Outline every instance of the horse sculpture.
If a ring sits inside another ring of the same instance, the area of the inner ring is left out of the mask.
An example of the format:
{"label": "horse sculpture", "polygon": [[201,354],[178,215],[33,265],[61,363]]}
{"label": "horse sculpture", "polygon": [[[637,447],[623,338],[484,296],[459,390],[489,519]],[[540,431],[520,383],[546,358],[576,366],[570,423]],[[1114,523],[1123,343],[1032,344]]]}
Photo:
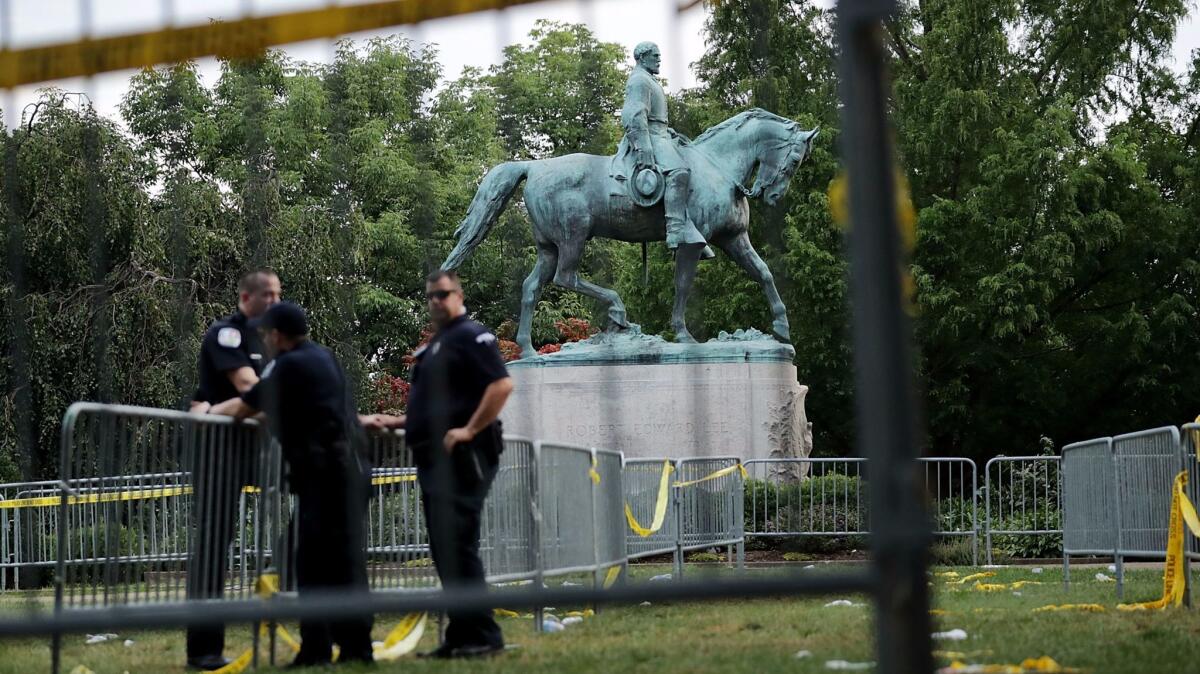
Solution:
{"label": "horse sculpture", "polygon": [[[583,280],[577,271],[586,242],[594,236],[641,243],[666,240],[663,204],[645,208],[633,204],[624,183],[610,176],[613,158],[584,154],[573,154],[540,160],[508,162],[495,166],[484,176],[466,216],[456,231],[457,244],[441,267],[457,269],[486,236],[522,180],[528,180],[523,197],[530,216],[537,253],[536,265],[524,282],[517,341],[523,357],[536,356],[531,339],[532,316],[543,288],[549,281],[602,301],[607,307],[609,329],[629,328],[625,306],[616,292]],[[797,166],[808,157],[818,130],[805,131],[795,122],[758,108],[742,112],[708,129],[693,141],[682,140],[681,152],[693,171],[687,214],[708,241],[722,250],[763,287],[773,315],[772,331],[778,340],[790,342],[788,317],[771,273],[748,239],[749,198],[762,197],[768,206],[774,206],[786,191]],[[671,325],[679,342],[694,342],[685,324],[685,309],[701,252],[699,247],[681,247],[676,253],[675,294]],[[755,175],[754,186],[748,190],[742,185]]]}

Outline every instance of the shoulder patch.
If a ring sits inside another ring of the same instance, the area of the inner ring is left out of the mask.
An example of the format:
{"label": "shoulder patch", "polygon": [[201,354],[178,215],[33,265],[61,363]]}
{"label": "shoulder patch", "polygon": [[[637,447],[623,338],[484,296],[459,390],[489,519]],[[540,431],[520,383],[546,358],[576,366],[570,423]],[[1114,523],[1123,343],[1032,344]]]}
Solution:
{"label": "shoulder patch", "polygon": [[493,334],[488,332],[485,332],[480,334],[475,337],[475,342],[481,344],[485,344],[494,342],[498,339]]}
{"label": "shoulder patch", "polygon": [[219,330],[217,337],[218,344],[224,347],[231,348],[238,348],[242,342],[242,337],[241,333],[238,329],[231,327],[224,327]]}

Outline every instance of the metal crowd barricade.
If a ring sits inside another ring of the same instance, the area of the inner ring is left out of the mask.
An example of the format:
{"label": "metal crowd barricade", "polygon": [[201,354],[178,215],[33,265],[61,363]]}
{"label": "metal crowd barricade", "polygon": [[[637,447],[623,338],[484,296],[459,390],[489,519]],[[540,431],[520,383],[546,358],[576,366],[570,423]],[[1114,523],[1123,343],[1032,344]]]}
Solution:
{"label": "metal crowd barricade", "polygon": [[402,431],[382,431],[367,433],[367,455],[372,468],[371,498],[368,507],[367,561],[370,586],[372,590],[394,590],[434,586],[436,580],[429,549],[422,505],[413,460]]}
{"label": "metal crowd barricade", "polygon": [[[747,461],[745,465],[750,479],[746,501],[746,536],[770,538],[868,536],[871,530],[866,481],[867,460],[862,458],[805,458],[801,459],[760,459]],[[975,485],[977,481],[976,466],[972,460],[959,457],[930,457],[920,459],[924,473],[925,488],[930,497],[935,535],[971,538],[973,561],[978,562],[978,506]]]}
{"label": "metal crowd barricade", "polygon": [[[806,458],[802,459],[758,459],[745,462],[749,480],[746,507],[746,535],[755,537],[866,536],[869,532],[867,487],[863,472],[867,460],[860,458]],[[802,480],[798,475],[807,475]]]}
{"label": "metal crowd barricade", "polygon": [[[254,581],[269,563],[271,547],[262,534],[273,516],[262,507],[264,495],[258,484],[222,484],[219,490],[210,486],[228,472],[240,481],[262,475],[260,463],[267,461],[267,454],[259,451],[263,438],[257,425],[219,417],[208,418],[174,411],[78,402],[67,411],[63,424],[62,486],[66,494],[58,494],[55,553],[62,604],[76,607],[185,600],[189,570],[196,580],[214,568],[216,555],[227,556],[225,577],[203,578],[228,597],[252,597]],[[215,529],[222,526],[230,531],[232,547],[199,544],[216,538]],[[208,486],[197,491],[196,475],[207,474]],[[249,466],[236,474],[225,463]]]}
{"label": "metal crowd barricade", "polygon": [[[1185,424],[1181,429],[1181,448],[1183,465],[1188,472],[1188,486],[1187,491],[1189,498],[1193,504],[1200,504],[1200,423]],[[1185,539],[1188,543],[1186,547],[1186,559],[1193,561],[1200,561],[1200,537],[1185,534]]]}
{"label": "metal crowd barricade", "polygon": [[1167,549],[1168,527],[1173,482],[1181,467],[1179,430],[1174,427],[1163,427],[1113,437],[1112,443],[1116,491],[1117,534],[1116,557],[1118,597],[1123,593],[1123,562],[1125,557],[1165,558]]}
{"label": "metal crowd barricade", "polygon": [[1062,515],[1060,457],[1052,455],[1000,457],[991,458],[985,465],[985,481],[982,493],[985,507],[985,544],[987,565],[993,563],[993,536],[1062,536]]}
{"label": "metal crowd barricade", "polygon": [[52,481],[38,481],[0,484],[0,590],[7,590],[10,572],[13,589],[38,588],[42,570],[55,566],[54,544],[57,527],[57,510],[48,506],[57,504],[57,498],[46,498],[47,495],[57,497],[57,483]]}
{"label": "metal crowd barricade", "polygon": [[682,577],[685,551],[720,546],[728,546],[730,557],[736,552],[738,568],[744,566],[744,490],[743,467],[738,457],[714,457],[710,458],[684,459],[678,461],[674,489],[676,505],[677,527],[675,567],[676,578]]}
{"label": "metal crowd barricade", "polygon": [[[626,517],[628,526],[625,536],[626,553],[629,559],[675,553],[677,549],[678,522],[675,510],[676,505],[671,486],[677,472],[674,461],[669,459],[626,459],[621,473],[624,493],[624,507],[629,509]],[[635,522],[640,531],[634,528]]]}
{"label": "metal crowd barricade", "polygon": [[537,466],[533,443],[524,438],[506,437],[496,477],[482,513],[481,554],[489,582],[508,582],[520,580],[534,580],[539,577],[538,564],[539,534],[533,506],[537,498]]}
{"label": "metal crowd barricade", "polygon": [[599,586],[604,572],[618,566],[623,567],[627,564],[626,537],[627,524],[623,512],[624,495],[623,480],[623,455],[619,452],[593,448],[594,460],[592,481],[595,521],[593,529],[596,543],[596,581]]}
{"label": "metal crowd barricade", "polygon": [[1089,555],[1117,555],[1117,503],[1112,438],[1100,438],[1066,445],[1061,451],[1061,489],[1063,540],[1063,562],[1064,586],[1070,586],[1070,556]]}
{"label": "metal crowd barricade", "polygon": [[594,531],[596,499],[592,496],[593,482],[593,449],[566,444],[538,441],[533,444],[538,467],[537,508],[541,520],[540,529],[542,575],[547,576],[595,572],[598,566],[598,553]]}

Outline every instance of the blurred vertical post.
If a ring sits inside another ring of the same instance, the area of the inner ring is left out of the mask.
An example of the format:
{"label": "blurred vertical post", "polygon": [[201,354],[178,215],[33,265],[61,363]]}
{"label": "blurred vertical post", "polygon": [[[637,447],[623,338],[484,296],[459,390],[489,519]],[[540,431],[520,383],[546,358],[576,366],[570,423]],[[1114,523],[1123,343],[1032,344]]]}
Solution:
{"label": "blurred vertical post", "polygon": [[918,443],[910,345],[910,326],[901,304],[900,254],[892,155],[887,125],[881,21],[896,12],[896,0],[840,0],[837,9],[841,53],[840,74],[844,152],[849,181],[849,238],[854,334],[858,443],[865,448],[874,475],[870,482],[873,552],[876,576],[878,672],[924,674],[933,671],[925,557],[931,530],[924,511],[922,473],[916,460]]}

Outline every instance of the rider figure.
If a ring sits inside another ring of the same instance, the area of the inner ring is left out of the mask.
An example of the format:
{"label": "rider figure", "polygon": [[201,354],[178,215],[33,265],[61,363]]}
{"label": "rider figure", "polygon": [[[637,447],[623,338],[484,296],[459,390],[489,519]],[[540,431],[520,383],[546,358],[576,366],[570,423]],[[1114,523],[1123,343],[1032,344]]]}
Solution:
{"label": "rider figure", "polygon": [[661,57],[658,46],[652,42],[642,42],[634,48],[633,55],[637,64],[628,78],[621,118],[626,137],[635,155],[635,172],[641,168],[657,165],[665,180],[663,199],[665,210],[667,247],[672,250],[682,246],[704,246],[707,242],[686,214],[689,189],[690,171],[680,154],[668,125],[668,113],[665,93],[655,76],[659,73]]}

